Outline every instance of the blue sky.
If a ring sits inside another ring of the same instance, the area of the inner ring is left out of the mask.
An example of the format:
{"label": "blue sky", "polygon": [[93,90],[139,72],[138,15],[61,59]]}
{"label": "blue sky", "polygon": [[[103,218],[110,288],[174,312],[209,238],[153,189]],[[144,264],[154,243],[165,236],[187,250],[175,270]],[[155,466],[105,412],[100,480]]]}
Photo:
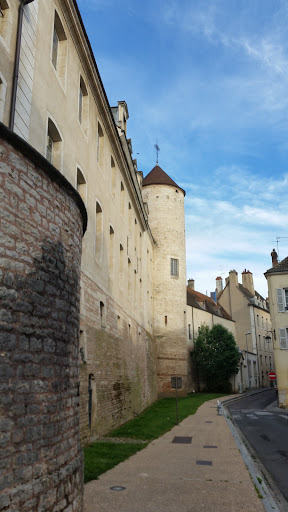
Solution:
{"label": "blue sky", "polygon": [[204,293],[215,290],[215,279],[219,274],[224,278],[231,269],[236,269],[241,283],[241,273],[246,268],[253,273],[255,287],[263,296],[267,296],[266,278],[262,275],[271,265],[270,253],[279,236],[280,260],[288,255],[288,218],[287,201],[288,179],[288,4],[285,0],[133,0],[77,0],[111,107],[121,100],[127,101],[130,116],[127,127],[127,136],[132,138],[133,155],[138,160],[138,167],[145,175],[154,167],[156,159],[154,145],[157,140],[160,147],[159,164],[187,193],[185,202],[186,216],[187,276],[194,278],[196,289]]}

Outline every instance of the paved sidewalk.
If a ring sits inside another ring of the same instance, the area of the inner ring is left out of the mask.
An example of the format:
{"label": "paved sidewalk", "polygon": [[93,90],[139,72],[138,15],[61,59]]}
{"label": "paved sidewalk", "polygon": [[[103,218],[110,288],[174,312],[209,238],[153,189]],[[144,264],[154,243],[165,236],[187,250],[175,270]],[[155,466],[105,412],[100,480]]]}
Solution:
{"label": "paved sidewalk", "polygon": [[[217,400],[212,400],[203,404],[194,415],[190,416],[160,438],[152,442],[144,449],[106,473],[100,476],[99,480],[89,482],[85,487],[84,501],[85,505],[85,512],[208,512],[264,512],[262,501],[258,497],[251,479],[224,416],[217,416]],[[172,442],[175,437],[192,437],[192,442],[188,444]],[[126,488],[120,491],[110,490],[114,486],[121,486]]]}

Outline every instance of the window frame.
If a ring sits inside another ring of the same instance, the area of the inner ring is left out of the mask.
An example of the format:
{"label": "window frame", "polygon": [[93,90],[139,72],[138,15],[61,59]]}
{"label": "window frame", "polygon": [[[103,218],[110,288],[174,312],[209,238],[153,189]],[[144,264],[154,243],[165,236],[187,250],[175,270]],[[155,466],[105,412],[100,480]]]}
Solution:
{"label": "window frame", "polygon": [[174,258],[170,258],[170,273],[171,277],[179,278],[179,259]]}
{"label": "window frame", "polygon": [[[276,298],[278,310],[279,313],[283,313],[288,312],[288,287],[284,287],[286,288],[277,288],[276,291]],[[286,295],[287,293],[287,297]]]}
{"label": "window frame", "polygon": [[[284,328],[279,328],[278,332],[279,334],[279,341],[280,349],[283,350],[287,350],[288,348],[288,327],[282,327]],[[281,342],[281,340],[285,340],[285,342]]]}
{"label": "window frame", "polygon": [[67,64],[68,46],[68,42],[66,34],[63,23],[61,19],[57,10],[55,8],[54,12],[53,29],[52,33],[51,50],[51,64],[53,69],[62,88],[65,90],[67,74]]}

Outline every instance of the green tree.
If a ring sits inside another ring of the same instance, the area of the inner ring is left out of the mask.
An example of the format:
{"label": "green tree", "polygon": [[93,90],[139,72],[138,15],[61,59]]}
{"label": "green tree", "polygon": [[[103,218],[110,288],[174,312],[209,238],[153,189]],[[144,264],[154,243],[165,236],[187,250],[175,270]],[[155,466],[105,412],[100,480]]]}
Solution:
{"label": "green tree", "polygon": [[199,371],[202,378],[205,379],[208,391],[231,392],[231,384],[229,380],[231,376],[238,372],[239,366],[239,361],[240,357],[233,334],[221,325],[214,325],[211,329],[204,325],[199,328],[199,333],[195,341],[194,352],[196,366]]}

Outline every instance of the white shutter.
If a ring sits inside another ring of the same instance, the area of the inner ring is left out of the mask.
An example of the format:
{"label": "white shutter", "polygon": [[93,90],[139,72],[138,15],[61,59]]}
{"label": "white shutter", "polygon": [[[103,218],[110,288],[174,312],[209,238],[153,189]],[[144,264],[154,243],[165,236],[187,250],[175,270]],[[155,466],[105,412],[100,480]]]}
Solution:
{"label": "white shutter", "polygon": [[283,289],[277,289],[276,292],[278,308],[278,312],[283,312],[285,311],[284,304],[284,296]]}
{"label": "white shutter", "polygon": [[284,328],[279,328],[279,332],[280,348],[283,349],[287,349],[287,342],[286,329]]}

